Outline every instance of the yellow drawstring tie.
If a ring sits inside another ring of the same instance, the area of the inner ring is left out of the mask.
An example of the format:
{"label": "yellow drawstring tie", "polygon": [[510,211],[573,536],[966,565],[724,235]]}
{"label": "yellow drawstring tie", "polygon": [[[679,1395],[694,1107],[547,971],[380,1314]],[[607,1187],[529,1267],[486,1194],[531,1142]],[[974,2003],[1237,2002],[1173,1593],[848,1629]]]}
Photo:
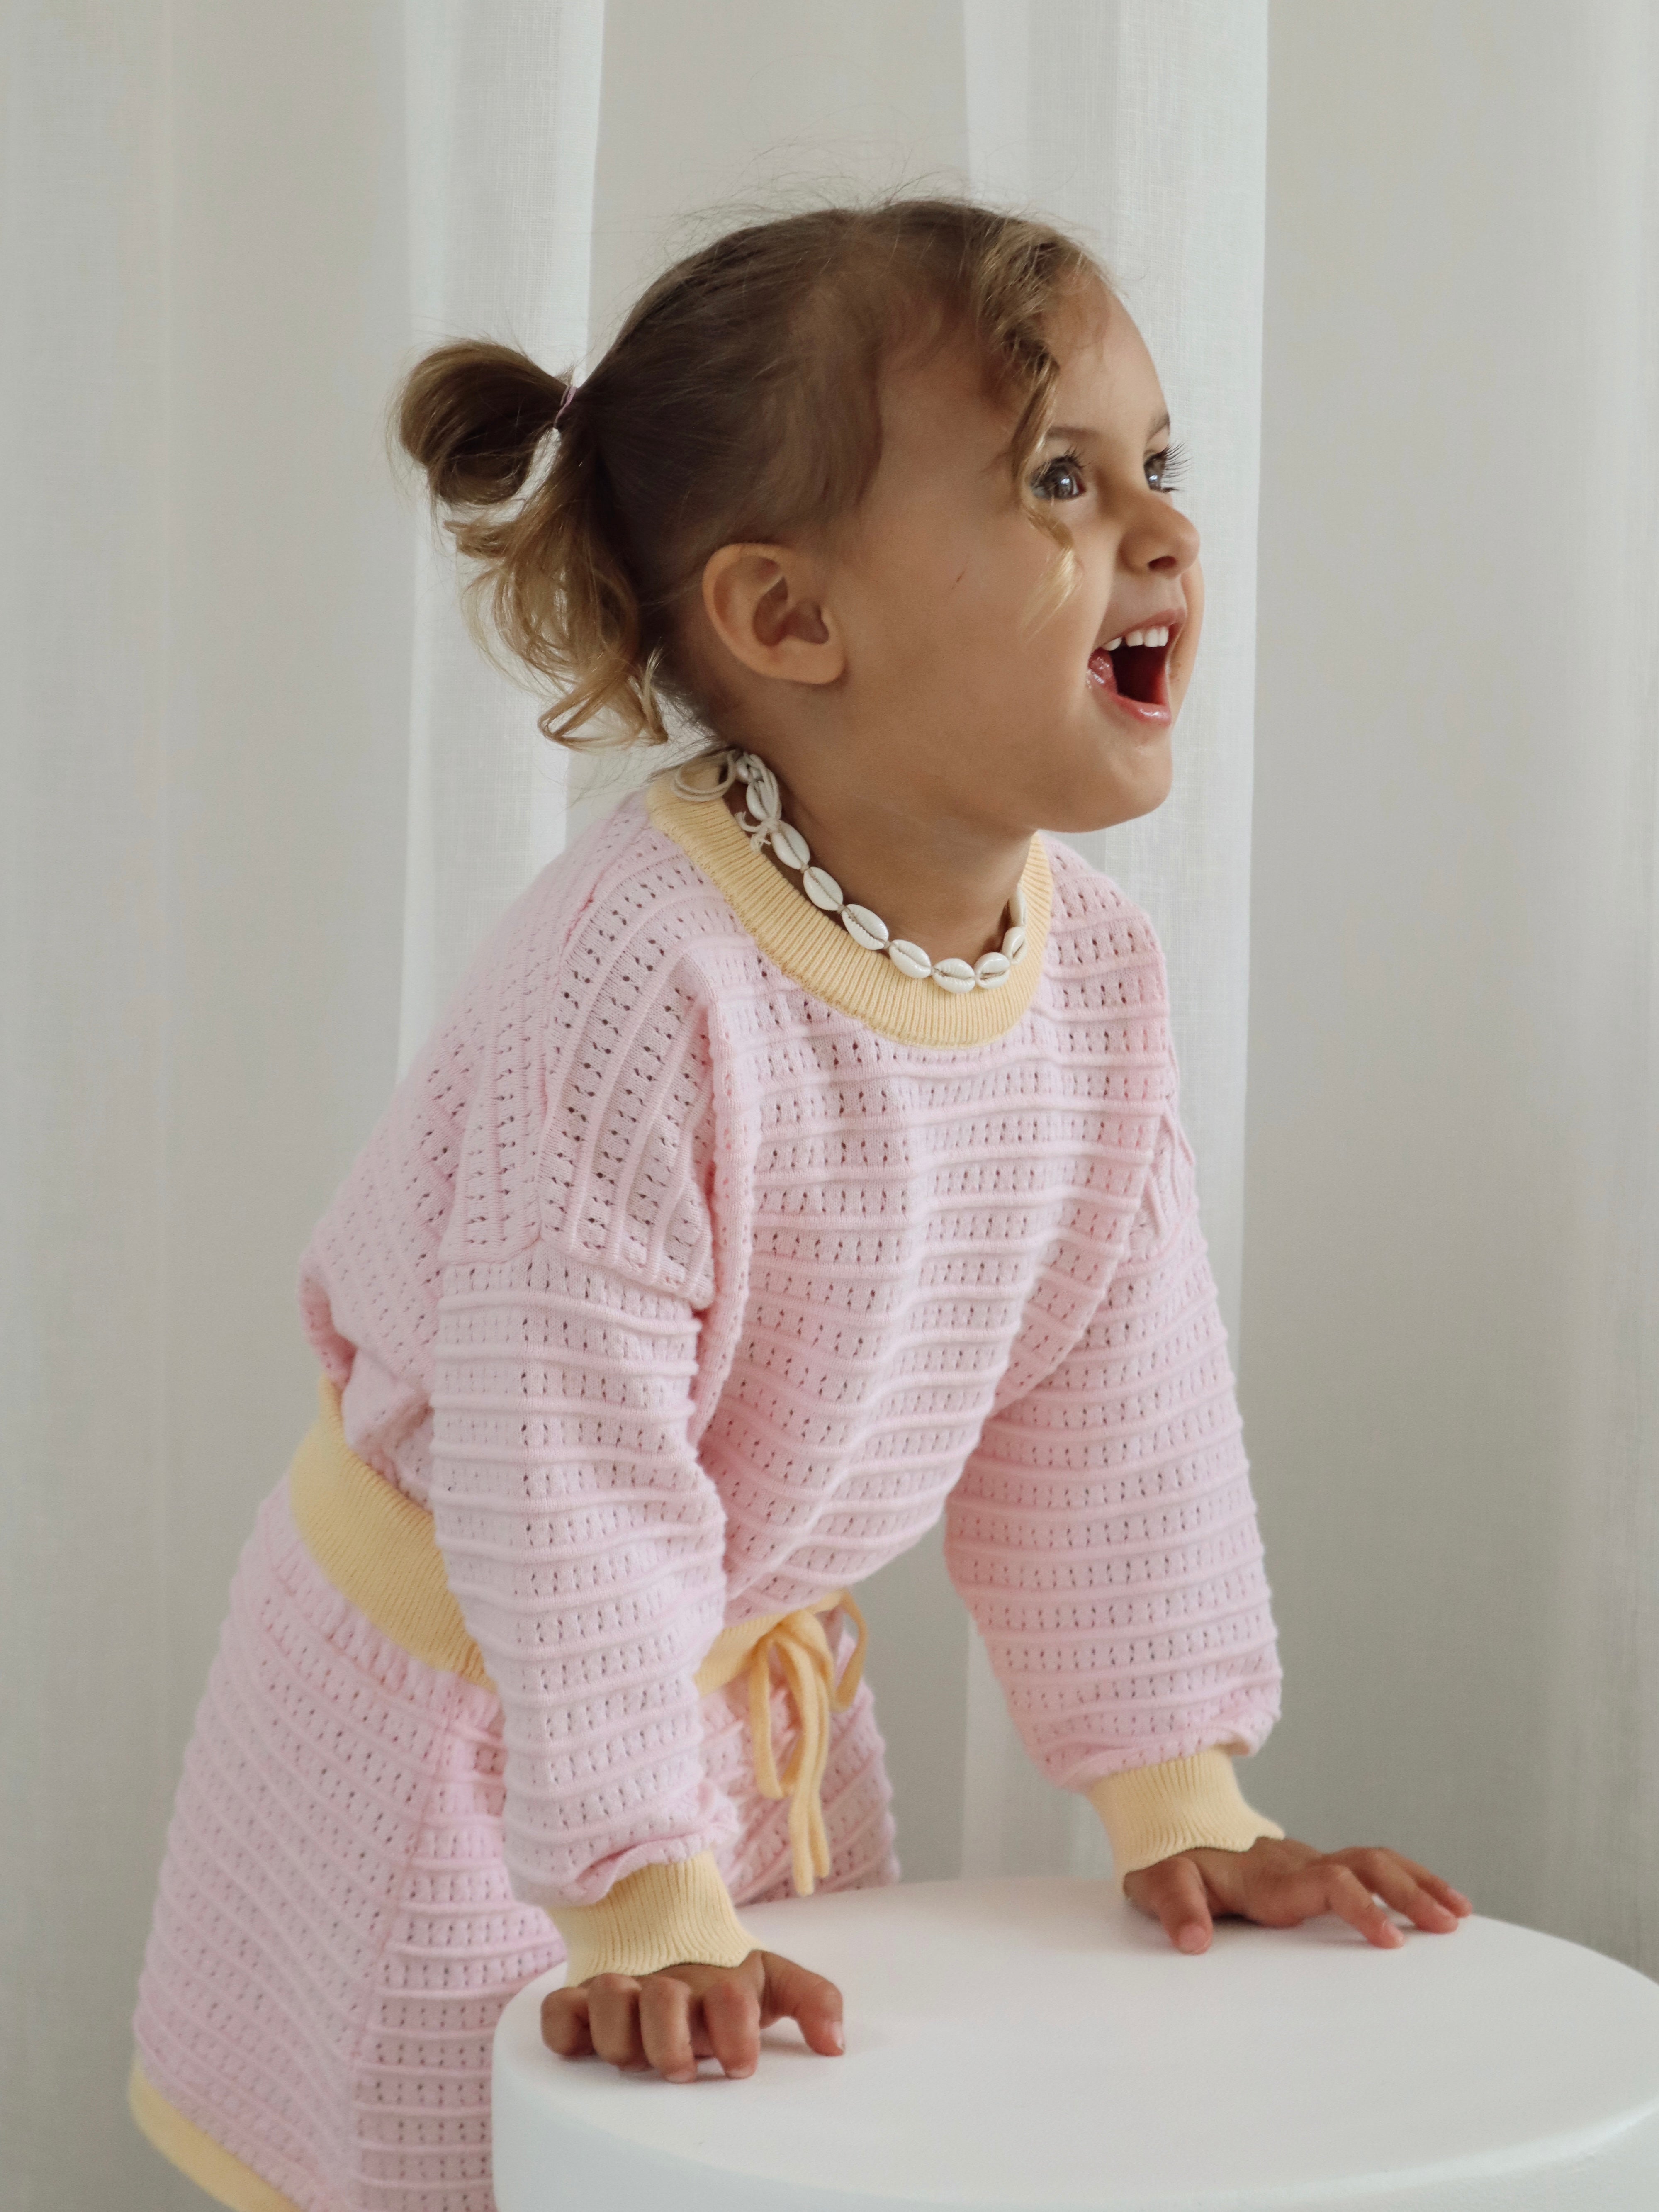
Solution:
{"label": "yellow drawstring tie", "polygon": [[[757,1787],[769,1798],[789,1797],[788,1825],[797,1894],[811,1894],[816,1876],[827,1876],[831,1861],[820,1796],[829,1755],[831,1712],[848,1710],[860,1682],[867,1636],[865,1618],[844,1589],[797,1609],[733,1623],[718,1635],[695,1679],[699,1693],[706,1694],[747,1672],[752,1745]],[[796,1748],[781,1779],[776,1771],[771,1730],[771,1655],[776,1652],[793,1701],[799,1733]],[[839,1607],[848,1612],[856,1626],[856,1644],[837,1683],[834,1673],[834,1658],[821,1616]]]}

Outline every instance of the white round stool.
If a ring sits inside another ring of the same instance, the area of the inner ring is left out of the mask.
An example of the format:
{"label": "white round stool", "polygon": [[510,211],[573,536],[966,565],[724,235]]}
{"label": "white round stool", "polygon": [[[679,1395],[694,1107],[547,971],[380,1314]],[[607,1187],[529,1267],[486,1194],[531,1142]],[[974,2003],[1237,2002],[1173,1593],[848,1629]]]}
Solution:
{"label": "white round stool", "polygon": [[1332,1917],[1285,1931],[1221,1920],[1206,1954],[1179,1954],[1156,1925],[1097,1881],[1026,1878],[905,1884],[743,1909],[756,1941],[835,1980],[844,1995],[846,2054],[818,2056],[789,2021],[763,2031],[757,2072],[731,2082],[707,2059],[695,2084],[556,2056],[541,2044],[538,2007],[562,1969],[528,1984],[507,2007],[495,2039],[493,2184],[502,2212],[915,2212],[921,2204],[1003,2212],[1276,2212],[1354,2206],[1382,2212],[1654,2212],[1659,2206],[1659,1984],[1596,1953],[1522,1928],[1474,1916],[1445,1936],[1409,1929],[1400,1950],[1379,1951]]}

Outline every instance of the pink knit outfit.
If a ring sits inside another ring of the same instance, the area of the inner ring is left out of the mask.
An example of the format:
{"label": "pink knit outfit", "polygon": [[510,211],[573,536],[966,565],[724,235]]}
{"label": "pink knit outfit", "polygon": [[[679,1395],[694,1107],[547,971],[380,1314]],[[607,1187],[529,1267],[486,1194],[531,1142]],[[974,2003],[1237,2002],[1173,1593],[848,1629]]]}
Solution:
{"label": "pink knit outfit", "polygon": [[[792,1893],[784,1806],[756,1792],[741,1688],[697,1697],[692,1675],[721,1626],[860,1583],[945,1517],[946,1558],[1034,1762],[1060,1789],[1221,1746],[1253,1752],[1276,1718],[1280,1676],[1239,1422],[1177,1106],[1161,953],[1145,916],[1063,845],[1043,846],[1053,907],[1018,1018],[975,1041],[917,1044],[803,986],[643,797],[631,798],[541,874],[495,931],[318,1227],[301,1265],[301,1310],[356,1451],[431,1511],[450,1583],[499,1693],[425,1666],[389,1642],[320,1574],[275,1488],[245,1549],[180,1784],[134,2024],[144,2072],[175,2107],[306,2212],[487,2212],[489,2036],[507,1998],[564,1955],[544,1907],[596,1902],[634,1869],[711,1850],[738,1905]],[[823,1799],[836,1889],[898,1880],[883,1747],[867,1678],[835,1728]],[[780,1765],[792,1740],[781,1688],[772,1714]]]}

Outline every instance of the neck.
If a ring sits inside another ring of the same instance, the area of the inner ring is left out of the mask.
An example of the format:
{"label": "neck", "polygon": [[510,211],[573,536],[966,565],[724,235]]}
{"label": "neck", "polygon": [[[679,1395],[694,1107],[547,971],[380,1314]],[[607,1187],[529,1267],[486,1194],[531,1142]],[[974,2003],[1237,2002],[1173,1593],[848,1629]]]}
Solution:
{"label": "neck", "polygon": [[[894,935],[921,945],[934,960],[957,957],[971,963],[1000,942],[1008,904],[1027,860],[1030,836],[966,820],[917,794],[850,787],[809,759],[793,758],[793,748],[773,745],[763,755],[779,779],[783,818],[805,839],[814,863],[836,879],[845,897],[875,911]],[[726,802],[739,820],[745,820],[744,787],[733,785]]]}

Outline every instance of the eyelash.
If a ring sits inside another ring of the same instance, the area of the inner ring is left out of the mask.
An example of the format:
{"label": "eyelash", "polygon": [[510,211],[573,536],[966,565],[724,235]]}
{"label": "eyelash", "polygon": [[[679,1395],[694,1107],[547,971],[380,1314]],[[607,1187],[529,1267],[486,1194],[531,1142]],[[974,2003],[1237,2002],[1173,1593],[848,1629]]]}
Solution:
{"label": "eyelash", "polygon": [[[1162,493],[1170,494],[1184,477],[1187,462],[1187,449],[1177,442],[1146,458],[1146,466],[1157,464],[1159,481],[1153,488]],[[1070,451],[1052,456],[1032,482],[1032,490],[1041,495],[1045,481],[1058,469],[1069,469],[1080,481],[1085,475],[1080,456]]]}
{"label": "eyelash", "polygon": [[1172,444],[1158,454],[1148,457],[1150,460],[1161,462],[1159,489],[1165,492],[1172,491],[1185,477],[1188,458],[1186,447],[1177,442]]}

